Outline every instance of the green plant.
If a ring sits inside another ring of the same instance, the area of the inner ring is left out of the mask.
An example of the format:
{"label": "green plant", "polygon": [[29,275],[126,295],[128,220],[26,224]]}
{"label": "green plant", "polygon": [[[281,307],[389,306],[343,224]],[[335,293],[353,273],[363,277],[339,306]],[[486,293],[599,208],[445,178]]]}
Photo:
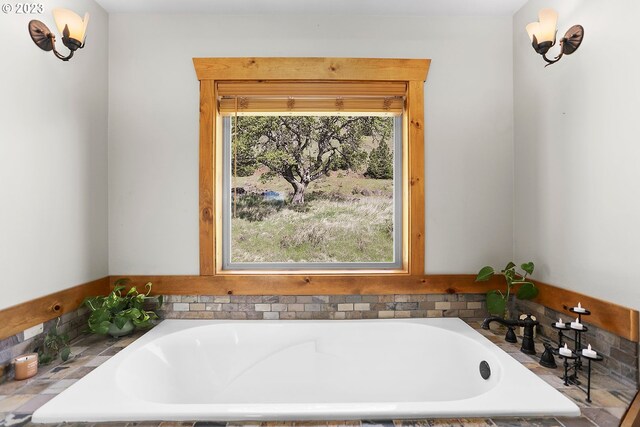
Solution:
{"label": "green plant", "polygon": [[376,179],[393,179],[393,154],[385,141],[380,141],[378,147],[373,149],[369,155],[369,161],[365,176]]}
{"label": "green plant", "polygon": [[[489,313],[505,317],[509,316],[507,307],[511,296],[513,287],[517,286],[516,298],[523,300],[534,299],[538,294],[538,289],[532,282],[527,280],[528,275],[533,274],[534,268],[534,262],[523,263],[520,267],[522,272],[516,271],[516,266],[513,262],[509,262],[505,268],[499,272],[505,277],[507,286],[506,293],[499,290],[491,290],[487,292],[487,309]],[[495,270],[490,266],[485,266],[479,272],[476,278],[476,282],[482,282],[487,281],[496,274]]]}
{"label": "green plant", "polygon": [[40,364],[45,365],[50,363],[60,357],[63,362],[68,360],[70,356],[69,337],[68,333],[59,333],[58,329],[60,322],[60,318],[58,318],[56,324],[50,328],[44,338],[43,342],[38,351],[38,359]]}
{"label": "green plant", "polygon": [[145,286],[147,291],[143,294],[138,292],[135,286],[130,288],[125,295],[123,291],[131,280],[124,278],[116,280],[114,288],[108,296],[98,296],[86,298],[83,304],[89,308],[91,312],[88,321],[89,330],[93,333],[100,334],[108,334],[112,325],[119,329],[123,329],[129,321],[137,328],[144,328],[152,326],[152,320],[159,318],[154,311],[145,309],[145,302],[152,299],[156,299],[156,308],[159,308],[163,302],[162,296],[152,297],[149,296],[153,284],[149,281]]}

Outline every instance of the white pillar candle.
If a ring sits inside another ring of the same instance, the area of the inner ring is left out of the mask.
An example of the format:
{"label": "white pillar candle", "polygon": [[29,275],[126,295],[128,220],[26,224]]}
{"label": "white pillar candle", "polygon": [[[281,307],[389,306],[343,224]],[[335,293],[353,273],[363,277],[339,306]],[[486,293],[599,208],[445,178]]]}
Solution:
{"label": "white pillar candle", "polygon": [[595,358],[598,356],[596,351],[592,350],[590,343],[587,349],[583,349],[582,351],[582,355],[589,358]]}
{"label": "white pillar candle", "polygon": [[573,310],[576,312],[583,313],[587,312],[585,311],[587,310],[582,307],[580,302],[579,301],[577,307],[573,307]]}
{"label": "white pillar candle", "polygon": [[559,318],[559,321],[555,323],[555,326],[559,328],[565,328],[566,326],[564,322],[563,322],[561,318]]}
{"label": "white pillar candle", "polygon": [[572,356],[572,352],[568,347],[566,343],[565,343],[564,347],[560,347],[559,350],[560,355],[570,357]]}
{"label": "white pillar candle", "polygon": [[583,329],[583,325],[580,323],[578,318],[576,318],[575,322],[571,322],[571,328],[576,329]]}

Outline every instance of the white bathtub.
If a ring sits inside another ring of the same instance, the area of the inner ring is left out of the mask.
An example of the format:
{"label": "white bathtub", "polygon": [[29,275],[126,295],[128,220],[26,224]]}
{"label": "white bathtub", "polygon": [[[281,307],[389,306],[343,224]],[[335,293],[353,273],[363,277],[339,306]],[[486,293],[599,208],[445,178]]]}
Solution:
{"label": "white bathtub", "polygon": [[[36,411],[33,422],[180,420],[264,420],[377,419],[500,416],[578,416],[580,412],[575,404],[459,319],[394,319],[388,320],[314,321],[236,321],[166,320]],[[481,377],[479,366],[483,360],[489,363],[492,375],[486,380]]]}

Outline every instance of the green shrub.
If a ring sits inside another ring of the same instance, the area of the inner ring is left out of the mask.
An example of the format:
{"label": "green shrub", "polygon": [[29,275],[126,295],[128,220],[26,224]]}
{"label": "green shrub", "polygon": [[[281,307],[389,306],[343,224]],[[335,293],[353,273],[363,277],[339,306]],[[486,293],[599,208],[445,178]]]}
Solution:
{"label": "green shrub", "polygon": [[393,154],[384,140],[379,143],[378,147],[374,148],[369,155],[369,160],[367,169],[365,173],[365,176],[376,179],[393,179]]}

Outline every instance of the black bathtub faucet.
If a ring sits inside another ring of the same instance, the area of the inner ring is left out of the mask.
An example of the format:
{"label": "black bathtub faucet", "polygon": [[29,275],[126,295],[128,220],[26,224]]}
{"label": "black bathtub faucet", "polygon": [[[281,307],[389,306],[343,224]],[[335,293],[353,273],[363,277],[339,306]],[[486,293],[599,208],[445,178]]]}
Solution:
{"label": "black bathtub faucet", "polygon": [[532,319],[531,314],[527,314],[525,319],[510,320],[506,320],[500,317],[494,316],[485,319],[482,324],[482,329],[489,329],[490,323],[496,322],[508,327],[507,334],[505,338],[508,342],[517,342],[513,328],[516,327],[523,327],[524,329],[521,350],[523,353],[532,355],[536,354],[533,337],[534,331],[534,327],[540,323]]}

